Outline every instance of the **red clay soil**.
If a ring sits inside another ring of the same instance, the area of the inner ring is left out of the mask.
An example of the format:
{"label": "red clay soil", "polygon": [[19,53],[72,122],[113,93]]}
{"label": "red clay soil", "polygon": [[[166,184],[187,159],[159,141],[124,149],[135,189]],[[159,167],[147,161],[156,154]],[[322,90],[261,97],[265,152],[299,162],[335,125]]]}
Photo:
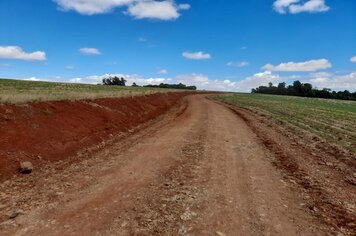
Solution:
{"label": "red clay soil", "polygon": [[8,105],[0,104],[0,182],[8,179],[17,174],[17,170],[21,161],[29,161],[35,165],[48,161],[58,161],[69,157],[81,149],[86,148],[99,143],[113,133],[126,132],[133,128],[158,116],[166,111],[171,107],[181,98],[189,93],[181,92],[179,93],[163,93],[132,97],[77,101],[57,101],[36,103],[32,103],[21,105]]}

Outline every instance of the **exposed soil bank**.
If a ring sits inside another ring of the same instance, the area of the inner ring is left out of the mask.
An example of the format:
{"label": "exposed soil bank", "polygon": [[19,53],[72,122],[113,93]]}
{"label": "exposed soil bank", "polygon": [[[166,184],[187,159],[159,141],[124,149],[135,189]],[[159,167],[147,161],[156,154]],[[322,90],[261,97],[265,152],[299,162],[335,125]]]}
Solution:
{"label": "exposed soil bank", "polygon": [[133,128],[158,116],[166,111],[180,99],[190,93],[181,92],[177,93],[155,94],[143,96],[76,101],[59,101],[35,103],[31,103],[23,105],[8,105],[0,104],[0,182],[17,174],[17,170],[20,161],[30,161],[36,166],[42,162],[49,161],[56,161],[64,159],[74,154],[78,151],[82,149],[101,142],[113,133],[126,132]]}

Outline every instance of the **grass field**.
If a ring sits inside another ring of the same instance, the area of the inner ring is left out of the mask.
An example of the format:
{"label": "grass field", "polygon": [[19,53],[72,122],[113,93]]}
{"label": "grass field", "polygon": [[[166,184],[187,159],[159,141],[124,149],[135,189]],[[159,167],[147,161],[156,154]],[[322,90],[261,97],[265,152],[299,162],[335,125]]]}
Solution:
{"label": "grass field", "polygon": [[351,101],[331,100],[296,97],[255,94],[230,94],[228,95],[217,95],[216,98],[221,101],[257,112],[271,117],[288,125],[298,131],[306,131],[342,148],[352,152],[356,152],[356,101]]}
{"label": "grass field", "polygon": [[109,97],[131,96],[147,94],[159,92],[166,92],[171,90],[165,89],[152,88],[132,87],[106,86],[100,85],[77,84],[69,83],[40,82],[34,81],[13,80],[5,79],[0,79],[0,103],[8,103],[13,104],[29,102],[34,102],[54,100],[70,100],[91,99]]}

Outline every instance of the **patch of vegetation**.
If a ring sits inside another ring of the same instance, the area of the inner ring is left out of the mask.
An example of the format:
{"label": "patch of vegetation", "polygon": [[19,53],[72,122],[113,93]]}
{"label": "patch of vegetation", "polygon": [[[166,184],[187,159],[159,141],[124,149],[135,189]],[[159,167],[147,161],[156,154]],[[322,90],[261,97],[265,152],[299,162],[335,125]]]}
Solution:
{"label": "patch of vegetation", "polygon": [[177,84],[166,84],[162,83],[158,85],[147,85],[143,87],[154,88],[163,88],[176,89],[191,90],[195,90],[198,88],[195,86],[188,86],[184,84],[181,83]]}
{"label": "patch of vegetation", "polygon": [[166,92],[173,91],[168,89],[135,87],[115,86],[94,85],[86,84],[63,83],[51,82],[46,82],[28,81],[20,80],[0,79],[0,103],[18,104],[19,103],[34,102],[58,100],[72,100],[91,99],[113,97],[131,96],[142,95],[160,92]]}
{"label": "patch of vegetation", "polygon": [[[169,84],[161,83],[158,85],[145,85],[142,87],[149,88],[159,88],[172,89],[191,90],[197,90],[197,87],[195,86],[188,86],[184,84],[181,83],[177,84]],[[125,78],[121,77],[122,78],[115,76],[114,77],[110,77],[104,78],[102,82],[103,82],[104,85],[124,86],[126,86],[126,82]],[[132,87],[141,87],[134,83],[133,82]]]}
{"label": "patch of vegetation", "polygon": [[298,80],[294,81],[292,85],[286,86],[286,83],[279,83],[278,86],[274,86],[270,81],[269,86],[259,86],[258,88],[252,89],[252,93],[272,94],[276,95],[280,95],[299,96],[304,97],[325,98],[329,99],[352,100],[356,100],[356,92],[352,93],[347,90],[343,91],[335,92],[337,91],[331,91],[331,89],[325,88],[321,90],[314,88],[311,84],[307,83],[302,83]]}
{"label": "patch of vegetation", "polygon": [[345,101],[329,99],[306,98],[289,96],[284,96],[257,94],[249,94],[235,93],[237,94],[217,95],[213,96],[217,99],[226,103],[251,110],[260,114],[264,114],[289,126],[299,131],[308,132],[329,142],[337,145],[344,149],[352,152],[356,152],[356,101]]}
{"label": "patch of vegetation", "polygon": [[126,86],[126,82],[128,82],[123,78],[124,77],[120,78],[116,76],[112,77],[104,78],[103,80],[103,84],[106,85],[111,85],[122,86]]}

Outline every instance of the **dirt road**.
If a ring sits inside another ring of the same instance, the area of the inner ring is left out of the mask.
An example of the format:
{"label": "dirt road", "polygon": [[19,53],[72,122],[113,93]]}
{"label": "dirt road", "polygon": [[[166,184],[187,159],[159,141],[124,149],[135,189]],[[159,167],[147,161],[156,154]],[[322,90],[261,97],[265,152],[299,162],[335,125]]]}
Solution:
{"label": "dirt road", "polygon": [[260,139],[247,124],[246,122],[225,106],[199,95],[186,97],[179,105],[159,119],[141,128],[123,139],[119,135],[108,141],[102,150],[84,152],[80,159],[48,165],[29,176],[15,181],[8,181],[0,186],[3,190],[1,197],[8,201],[2,205],[2,212],[19,213],[15,219],[3,221],[0,226],[0,235],[218,235],[320,235],[331,234],[330,229],[309,212],[305,201],[283,177],[283,173],[271,162],[275,155],[263,145]]}

